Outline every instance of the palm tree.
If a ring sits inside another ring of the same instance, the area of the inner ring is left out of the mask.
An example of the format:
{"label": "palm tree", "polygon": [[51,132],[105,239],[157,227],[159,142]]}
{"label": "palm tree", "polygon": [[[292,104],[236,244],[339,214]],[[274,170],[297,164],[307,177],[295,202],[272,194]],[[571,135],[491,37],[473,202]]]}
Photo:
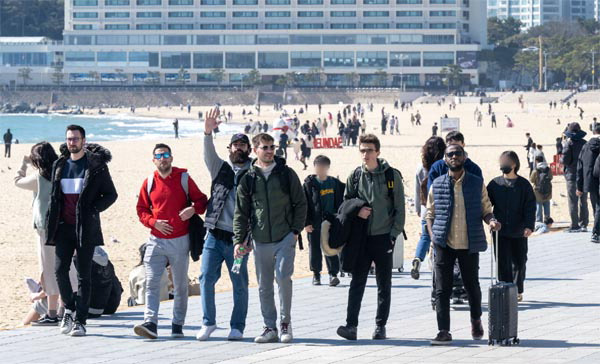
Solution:
{"label": "palm tree", "polygon": [[22,84],[25,85],[27,84],[27,81],[32,80],[31,75],[32,69],[28,67],[24,68],[20,68],[18,71],[18,78],[21,78],[22,80]]}
{"label": "palm tree", "polygon": [[178,76],[177,81],[180,85],[184,85],[187,81],[186,76],[190,74],[189,73],[182,65],[178,72]]}
{"label": "palm tree", "polygon": [[356,72],[350,72],[346,74],[345,75],[346,81],[352,85],[350,86],[356,87],[359,81],[360,77],[358,73]]}
{"label": "palm tree", "polygon": [[210,69],[210,73],[212,77],[217,83],[220,89],[221,84],[225,78],[225,70],[221,68]]}
{"label": "palm tree", "polygon": [[388,74],[385,70],[381,69],[378,69],[375,73],[376,77],[376,81],[377,85],[384,87],[387,85],[388,75]]}

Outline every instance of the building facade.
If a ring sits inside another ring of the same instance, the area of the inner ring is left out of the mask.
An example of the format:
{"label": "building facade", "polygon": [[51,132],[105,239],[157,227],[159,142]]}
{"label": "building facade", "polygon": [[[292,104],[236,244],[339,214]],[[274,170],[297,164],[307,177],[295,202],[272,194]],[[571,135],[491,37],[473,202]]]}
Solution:
{"label": "building facade", "polygon": [[550,22],[563,21],[571,21],[579,19],[594,19],[599,20],[600,10],[600,0],[487,0],[487,11],[488,17],[497,17],[501,19],[505,19],[511,17],[521,20],[524,25],[524,29]]}
{"label": "building facade", "polygon": [[[216,84],[220,73],[224,74],[223,84],[241,84],[251,70],[257,70],[267,82],[286,74],[294,74],[298,85],[357,86],[382,85],[382,77],[387,86],[425,87],[442,85],[441,69],[450,64],[460,64],[466,77],[473,85],[478,83],[477,52],[487,44],[486,17],[486,2],[479,0],[65,0],[64,42],[41,45],[4,45],[0,51],[0,64],[4,65],[0,81],[6,83],[7,71],[14,75],[21,67],[31,67],[42,83],[51,83],[60,65],[67,84],[84,84],[88,83],[140,85],[181,83],[207,85]],[[28,63],[27,56],[15,64],[12,54],[26,52],[37,46],[45,55],[45,64]]]}

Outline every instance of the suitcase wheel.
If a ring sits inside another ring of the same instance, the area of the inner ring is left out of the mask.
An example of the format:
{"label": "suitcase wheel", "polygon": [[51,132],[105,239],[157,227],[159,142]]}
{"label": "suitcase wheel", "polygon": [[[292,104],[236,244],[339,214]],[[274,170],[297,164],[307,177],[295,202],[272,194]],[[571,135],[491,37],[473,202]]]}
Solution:
{"label": "suitcase wheel", "polygon": [[520,339],[515,337],[512,342],[514,345],[519,345],[520,343]]}

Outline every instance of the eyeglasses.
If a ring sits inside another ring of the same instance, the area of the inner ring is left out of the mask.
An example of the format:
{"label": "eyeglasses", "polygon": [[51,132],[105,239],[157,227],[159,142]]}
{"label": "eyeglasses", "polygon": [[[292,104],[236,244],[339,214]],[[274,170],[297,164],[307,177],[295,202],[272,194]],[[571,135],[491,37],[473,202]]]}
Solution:
{"label": "eyeglasses", "polygon": [[359,150],[361,154],[365,154],[374,152],[376,150],[369,148],[367,149],[361,149]]}
{"label": "eyeglasses", "polygon": [[69,142],[73,142],[76,143],[80,141],[82,139],[79,137],[69,137],[71,138],[67,138],[65,139]]}
{"label": "eyeglasses", "polygon": [[167,159],[171,157],[171,153],[170,152],[167,152],[163,153],[155,153],[154,155],[154,159],[159,160],[162,158]]}
{"label": "eyeglasses", "polygon": [[451,158],[457,156],[455,157],[460,157],[464,156],[464,152],[462,151],[453,151],[451,152],[445,153],[446,157]]}
{"label": "eyeglasses", "polygon": [[264,151],[271,150],[275,150],[276,146],[274,145],[263,145],[265,146],[258,147],[258,149],[262,149]]}

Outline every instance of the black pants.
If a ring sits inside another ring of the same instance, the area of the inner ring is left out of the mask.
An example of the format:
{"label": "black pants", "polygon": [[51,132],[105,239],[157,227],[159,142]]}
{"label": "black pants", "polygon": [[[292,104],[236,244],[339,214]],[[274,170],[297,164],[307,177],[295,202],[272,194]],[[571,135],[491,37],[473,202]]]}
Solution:
{"label": "black pants", "polygon": [[526,273],[526,267],[528,248],[528,239],[524,237],[514,238],[499,236],[497,246],[498,246],[496,255],[498,263],[498,280],[505,282],[514,282],[518,288],[518,293],[524,293],[524,284]]}
{"label": "black pants", "polygon": [[[314,230],[313,233],[309,233],[307,234],[309,242],[309,250],[310,270],[314,273],[320,274],[322,270],[322,264],[323,256],[321,248],[320,239],[320,230]],[[326,264],[328,271],[329,275],[338,275],[340,268],[340,263],[338,255],[330,257],[328,256],[325,257]]]}
{"label": "black pants", "polygon": [[11,156],[11,144],[6,144],[5,142],[5,158],[10,158]]}
{"label": "black pants", "polygon": [[[56,261],[55,270],[60,294],[66,309],[76,312],[75,320],[86,325],[90,300],[91,288],[91,276],[92,260],[95,246],[78,246],[76,234],[74,225],[61,223],[58,229],[56,239]],[[73,294],[73,289],[70,282],[69,275],[70,266],[75,252],[77,252],[77,258],[75,264],[77,270],[78,284],[77,294]]]}
{"label": "black pants", "polygon": [[453,288],[454,266],[456,260],[458,260],[464,287],[467,293],[470,309],[471,320],[479,320],[482,314],[481,303],[482,297],[479,282],[479,253],[474,253],[470,254],[468,250],[456,250],[449,247],[443,248],[434,243],[435,253],[435,262],[434,267],[435,271],[436,309],[437,321],[439,330],[450,330],[450,299]]}
{"label": "black pants", "polygon": [[589,193],[590,201],[593,209],[594,219],[592,233],[600,234],[600,210],[599,206],[600,202],[599,189],[596,187],[592,187]]}
{"label": "black pants", "polygon": [[357,327],[361,304],[369,272],[373,261],[376,267],[376,278],[378,293],[376,319],[376,325],[386,325],[389,316],[391,301],[391,284],[393,256],[393,248],[389,234],[384,234],[367,237],[365,252],[357,257],[357,261],[350,285],[348,300],[347,317],[347,325]]}

